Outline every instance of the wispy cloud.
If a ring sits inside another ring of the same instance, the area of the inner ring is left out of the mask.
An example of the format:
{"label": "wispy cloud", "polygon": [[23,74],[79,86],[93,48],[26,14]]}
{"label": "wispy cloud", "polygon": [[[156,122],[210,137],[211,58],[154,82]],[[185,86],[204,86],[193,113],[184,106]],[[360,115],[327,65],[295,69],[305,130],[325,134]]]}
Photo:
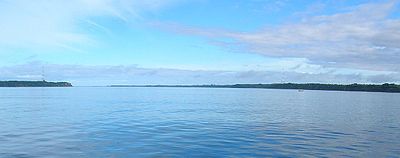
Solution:
{"label": "wispy cloud", "polygon": [[289,71],[282,72],[272,71],[219,71],[195,70],[172,69],[158,68],[145,68],[134,65],[121,65],[117,66],[107,65],[90,66],[86,65],[72,65],[50,64],[39,62],[33,62],[24,64],[0,67],[0,80],[42,80],[42,69],[44,69],[44,75],[46,80],[57,81],[69,81],[77,85],[98,85],[121,84],[223,84],[246,83],[263,83],[286,82],[294,82],[298,83],[305,82],[336,83],[371,83],[394,82],[400,82],[400,78],[398,73],[374,75],[352,74],[338,74],[334,72],[304,73]]}
{"label": "wispy cloud", "polygon": [[116,18],[128,22],[140,18],[140,14],[144,12],[153,12],[178,0],[148,0],[144,1],[138,0],[74,0],[62,1],[40,0],[30,1],[32,0],[2,0],[0,3],[0,47],[34,48],[41,47],[57,47],[61,46],[78,50],[72,47],[73,44],[88,44],[96,42],[93,38],[83,30],[79,28],[81,23],[87,23],[104,31],[110,33],[108,29],[95,22],[91,18],[100,16],[105,17]]}
{"label": "wispy cloud", "polygon": [[177,24],[158,24],[155,26],[183,34],[192,35],[205,37],[214,44],[224,47],[232,51],[261,54],[269,57],[284,58],[304,58],[309,60],[313,64],[331,67],[339,67],[383,71],[400,71],[400,20],[390,18],[390,13],[396,8],[397,4],[394,0],[384,3],[375,3],[365,4],[351,8],[346,12],[329,15],[313,16],[305,18],[297,22],[268,27],[252,32],[238,32],[205,28],[188,27]]}

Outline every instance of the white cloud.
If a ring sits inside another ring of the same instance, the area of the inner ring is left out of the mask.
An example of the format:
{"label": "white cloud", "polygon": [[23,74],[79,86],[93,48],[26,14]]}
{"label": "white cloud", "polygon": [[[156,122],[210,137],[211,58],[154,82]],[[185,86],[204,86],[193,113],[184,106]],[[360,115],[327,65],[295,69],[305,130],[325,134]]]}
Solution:
{"label": "white cloud", "polygon": [[18,65],[0,67],[0,80],[42,80],[42,68],[44,68],[45,79],[51,81],[69,81],[76,85],[99,85],[122,84],[224,84],[247,83],[270,83],[289,82],[302,83],[309,82],[332,83],[372,83],[395,82],[400,83],[400,75],[397,73],[374,75],[350,74],[341,74],[334,72],[306,73],[287,71],[283,72],[258,70],[256,71],[220,71],[192,70],[153,68],[144,68],[133,65],[122,65],[118,66],[106,65],[91,66],[85,65],[73,65],[47,64],[40,62],[34,62]]}
{"label": "white cloud", "polygon": [[89,44],[95,42],[92,38],[80,28],[80,24],[85,23],[106,31],[107,29],[89,19],[94,17],[101,16],[116,18],[121,20],[128,21],[133,19],[140,18],[140,13],[145,12],[151,12],[160,9],[165,6],[170,4],[178,0],[148,0],[144,1],[140,0],[70,0],[66,1],[56,0],[0,0],[0,47],[32,48],[39,47],[61,47],[59,46],[69,47],[73,44]]}
{"label": "white cloud", "polygon": [[365,4],[355,7],[344,13],[338,13],[331,15],[314,16],[305,18],[298,22],[279,25],[272,27],[266,27],[260,30],[252,32],[238,32],[222,30],[186,27],[176,24],[157,24],[156,26],[164,28],[180,33],[207,37],[212,43],[229,49],[233,51],[255,53],[264,55],[269,57],[284,58],[305,58],[309,60],[311,64],[315,64],[324,66],[360,69],[379,71],[400,71],[400,20],[388,18],[398,3],[391,1],[386,3],[377,3]]}

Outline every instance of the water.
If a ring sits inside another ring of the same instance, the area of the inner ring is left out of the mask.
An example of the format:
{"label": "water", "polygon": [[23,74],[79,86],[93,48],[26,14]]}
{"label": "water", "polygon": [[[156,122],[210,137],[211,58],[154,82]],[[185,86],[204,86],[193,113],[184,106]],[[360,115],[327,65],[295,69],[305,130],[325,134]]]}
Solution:
{"label": "water", "polygon": [[281,157],[344,157],[348,156],[359,157],[400,157],[400,94],[356,92],[310,91],[299,92],[295,90],[185,88],[76,88],[0,88],[0,157],[108,157],[266,157],[270,156]]}

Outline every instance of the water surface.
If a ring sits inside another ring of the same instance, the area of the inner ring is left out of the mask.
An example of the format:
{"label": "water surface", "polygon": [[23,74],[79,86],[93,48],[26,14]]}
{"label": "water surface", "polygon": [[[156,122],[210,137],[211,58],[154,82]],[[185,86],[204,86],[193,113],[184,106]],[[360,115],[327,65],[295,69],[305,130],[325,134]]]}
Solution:
{"label": "water surface", "polygon": [[400,94],[359,92],[309,91],[299,92],[294,90],[242,89],[183,88],[93,88],[76,87],[72,88],[0,88],[0,157],[158,157],[257,157],[275,156],[284,157],[326,157],[395,157],[400,155]]}

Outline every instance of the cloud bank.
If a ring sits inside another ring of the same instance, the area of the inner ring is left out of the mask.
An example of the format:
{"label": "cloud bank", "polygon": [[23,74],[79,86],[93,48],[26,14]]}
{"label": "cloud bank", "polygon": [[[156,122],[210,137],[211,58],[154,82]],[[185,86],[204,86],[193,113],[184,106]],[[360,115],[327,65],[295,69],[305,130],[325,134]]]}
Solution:
{"label": "cloud bank", "polygon": [[42,80],[42,70],[44,70],[44,79],[51,81],[71,81],[74,85],[95,86],[101,86],[115,84],[224,84],[247,83],[271,83],[288,82],[303,83],[307,82],[330,83],[365,83],[400,82],[400,77],[398,73],[392,74],[371,75],[355,74],[338,74],[331,72],[311,73],[287,72],[265,71],[215,71],[195,70],[143,68],[134,65],[128,66],[111,66],[103,65],[99,66],[73,65],[47,64],[39,62],[34,62],[18,65],[0,67],[0,80]]}
{"label": "cloud bank", "polygon": [[339,67],[380,71],[400,71],[400,20],[390,18],[391,12],[395,10],[397,6],[397,2],[391,1],[384,3],[375,3],[365,4],[351,8],[344,12],[328,15],[306,17],[297,22],[265,27],[259,30],[251,32],[239,32],[223,30],[208,29],[192,27],[188,27],[176,24],[155,24],[158,27],[183,34],[205,37],[213,44],[224,47],[231,51],[260,54],[265,56],[279,58],[304,58],[309,60],[311,64],[316,64],[328,67]]}

